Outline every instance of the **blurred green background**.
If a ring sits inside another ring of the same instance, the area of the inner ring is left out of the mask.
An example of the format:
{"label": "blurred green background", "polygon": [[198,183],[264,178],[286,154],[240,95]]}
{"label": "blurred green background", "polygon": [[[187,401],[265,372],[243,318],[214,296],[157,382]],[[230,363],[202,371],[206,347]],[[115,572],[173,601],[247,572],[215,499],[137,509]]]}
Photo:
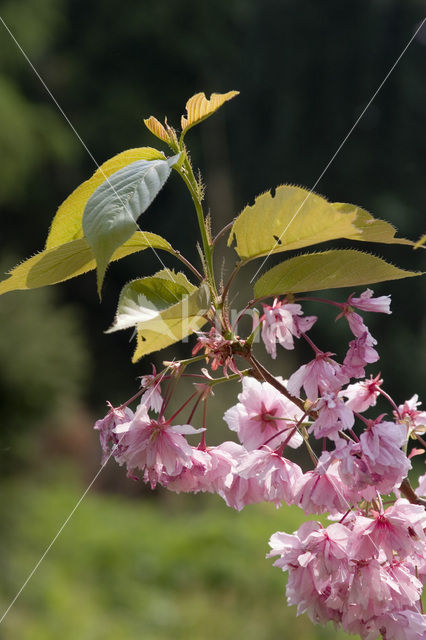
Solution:
{"label": "blurred green background", "polygon": [[[127,147],[157,144],[141,120],[152,114],[177,126],[187,98],[195,93],[240,90],[241,95],[187,136],[192,156],[207,185],[206,197],[216,232],[258,194],[284,182],[311,188],[424,16],[424,0],[360,0],[356,3],[312,0],[145,0],[141,1],[15,0],[1,3],[0,14],[99,164]],[[219,498],[153,493],[126,479],[123,470],[108,465],[0,628],[0,638],[128,639],[223,638],[272,640],[296,635],[302,639],[336,637],[336,631],[316,628],[285,605],[283,574],[264,559],[269,536],[278,529],[293,530],[303,518],[296,510],[249,506],[241,515],[226,509]],[[149,360],[131,366],[129,335],[103,335],[113,317],[119,291],[128,278],[154,273],[160,266],[154,255],[147,252],[111,266],[106,281],[102,306],[98,304],[93,273],[51,289],[9,294],[0,299],[1,501],[1,605],[4,610],[100,466],[99,446],[91,424],[105,412],[105,400],[120,404],[137,389],[137,376],[150,372]],[[0,24],[1,273],[43,247],[49,224],[59,203],[95,170],[94,162],[63,117],[4,26]],[[356,203],[395,225],[403,236],[417,239],[424,230],[424,172],[426,116],[426,28],[422,29],[315,190],[332,200]],[[425,288],[417,278],[375,287],[376,293],[392,293],[394,315],[366,319],[378,341],[382,359],[369,370],[382,373],[388,390],[400,403],[417,391],[424,376],[425,330]],[[158,232],[196,262],[197,231],[189,197],[175,177],[140,221],[143,229]],[[315,341],[341,355],[349,335],[342,323],[335,325],[331,312],[315,327]],[[238,387],[230,384],[209,414],[213,441],[224,437],[223,409],[233,403]],[[373,246],[371,250],[408,269],[422,269],[420,253],[404,248]],[[302,346],[293,354],[280,354],[273,371],[286,375],[309,356]],[[253,265],[235,292],[237,308],[257,267]],[[172,357],[172,350],[165,350],[156,361]],[[167,256],[161,256],[169,267],[179,267]],[[340,300],[351,291],[334,294]]]}

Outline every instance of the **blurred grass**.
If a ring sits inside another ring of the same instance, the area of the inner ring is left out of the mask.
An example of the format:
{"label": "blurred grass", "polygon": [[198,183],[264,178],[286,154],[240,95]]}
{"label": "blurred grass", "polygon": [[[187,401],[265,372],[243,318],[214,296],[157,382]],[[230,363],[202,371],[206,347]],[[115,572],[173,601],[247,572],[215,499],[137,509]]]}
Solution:
{"label": "blurred grass", "polygon": [[[299,510],[287,507],[277,510],[271,505],[252,506],[239,513],[229,510],[217,496],[162,496],[157,500],[133,500],[120,496],[107,496],[93,493],[87,496],[10,612],[0,628],[0,638],[38,640],[125,640],[139,638],[146,640],[217,639],[272,640],[294,636],[302,640],[346,637],[330,628],[314,627],[305,615],[297,618],[295,608],[287,608],[284,593],[285,575],[265,559],[269,536],[277,530],[294,531],[304,517]],[[82,493],[84,488],[75,483],[73,470],[62,470],[60,474],[53,470],[51,478],[33,482],[24,479],[4,481],[0,489],[0,515],[3,526],[2,545],[0,604],[3,612]]]}

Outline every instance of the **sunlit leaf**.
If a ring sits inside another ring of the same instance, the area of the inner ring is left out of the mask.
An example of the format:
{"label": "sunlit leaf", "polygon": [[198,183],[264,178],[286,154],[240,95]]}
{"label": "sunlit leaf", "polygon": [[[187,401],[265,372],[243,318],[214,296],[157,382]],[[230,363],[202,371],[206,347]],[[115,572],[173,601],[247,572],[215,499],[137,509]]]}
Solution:
{"label": "sunlit leaf", "polygon": [[79,238],[83,237],[82,220],[84,209],[90,197],[101,184],[114,173],[126,166],[138,160],[166,160],[163,153],[151,147],[141,147],[124,151],[109,159],[98,168],[89,180],[85,181],[74,191],[69,196],[59,207],[50,228],[45,247],[49,249]]}
{"label": "sunlit leaf", "polygon": [[107,332],[111,332],[137,326],[137,345],[132,361],[136,361],[144,355],[158,350],[183,339],[204,325],[207,320],[202,316],[209,310],[209,291],[207,285],[202,285],[199,289],[191,284],[183,273],[175,273],[169,270],[162,270],[154,275],[132,281],[125,285],[121,293],[114,323]]}
{"label": "sunlit leaf", "polygon": [[[81,238],[59,246],[45,250],[28,259],[17,266],[11,271],[8,278],[0,282],[0,295],[9,291],[29,289],[55,284],[73,278],[96,268],[96,262],[89,244],[86,238]],[[164,250],[174,253],[173,249],[168,242],[156,234],[138,231],[134,235],[115,251],[112,257],[113,262],[133,253],[145,250],[150,247]]]}
{"label": "sunlit leaf", "polygon": [[147,209],[169,177],[172,167],[177,161],[180,154],[166,160],[158,160],[150,161],[140,160],[132,163],[115,173],[97,189],[89,199],[83,214],[83,231],[91,246],[97,263],[97,273],[98,293],[100,293],[105,272],[112,255],[116,249],[128,239],[138,228],[136,221],[140,215]]}
{"label": "sunlit leaf", "polygon": [[416,249],[422,247],[423,249],[426,245],[426,234],[423,234],[415,244],[414,247]]}
{"label": "sunlit leaf", "polygon": [[158,138],[162,140],[168,144],[171,142],[171,138],[169,134],[165,128],[154,116],[150,116],[148,119],[144,119],[144,123],[147,128]]}
{"label": "sunlit leaf", "polygon": [[396,238],[395,235],[397,230],[389,223],[380,219],[376,219],[367,211],[355,205],[347,203],[332,203],[332,207],[340,212],[349,214],[356,213],[356,217],[353,223],[357,230],[354,234],[345,236],[346,238],[355,240],[389,244],[401,244],[414,246],[414,242],[404,238]]}
{"label": "sunlit leaf", "polygon": [[222,106],[225,102],[230,100],[239,94],[239,91],[229,91],[228,93],[222,94],[213,93],[209,99],[206,98],[205,93],[200,93],[196,94],[189,99],[186,104],[186,116],[181,116],[181,124],[182,132],[186,132],[191,127],[199,123],[211,115]]}
{"label": "sunlit leaf", "polygon": [[254,293],[256,298],[270,297],[285,294],[357,286],[421,275],[421,273],[403,270],[396,267],[382,259],[370,254],[354,250],[332,250],[323,252],[302,255],[286,260],[271,269],[259,278],[254,287]]}
{"label": "sunlit leaf", "polygon": [[347,237],[358,232],[353,223],[357,216],[356,212],[348,213],[341,213],[324,198],[303,188],[289,185],[283,185],[276,188],[274,197],[269,191],[257,197],[254,204],[246,207],[234,222],[228,241],[228,246],[236,239],[236,251],[243,261],[271,254],[300,248],[338,238]]}

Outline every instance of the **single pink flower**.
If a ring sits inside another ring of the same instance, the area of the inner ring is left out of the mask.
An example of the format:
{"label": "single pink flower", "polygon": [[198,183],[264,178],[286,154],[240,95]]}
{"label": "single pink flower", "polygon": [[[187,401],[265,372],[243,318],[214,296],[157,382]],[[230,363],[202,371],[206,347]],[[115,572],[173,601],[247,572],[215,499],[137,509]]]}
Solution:
{"label": "single pink flower", "polygon": [[368,518],[361,516],[357,518],[353,527],[353,533],[350,546],[350,553],[353,558],[360,560],[377,557],[383,552],[389,563],[394,559],[396,553],[400,559],[417,552],[422,553],[426,541],[423,529],[426,525],[426,512],[422,506],[410,504],[406,499],[399,499],[383,513],[379,513],[373,510],[369,513],[373,516]]}
{"label": "single pink flower", "polygon": [[131,421],[117,426],[113,431],[118,435],[119,443],[115,457],[119,464],[126,464],[129,472],[138,469],[142,470],[146,467],[154,470],[157,475],[164,473],[170,476],[176,476],[180,474],[184,467],[191,467],[192,448],[182,434],[197,434],[206,429],[196,429],[189,425],[183,425],[171,426],[163,420],[152,420],[149,416],[145,405],[139,405],[134,417]]}
{"label": "single pink flower", "polygon": [[294,337],[300,338],[302,332],[308,331],[317,320],[317,316],[301,317],[303,313],[301,305],[286,302],[275,298],[272,307],[263,303],[264,314],[262,318],[262,337],[267,351],[274,360],[276,357],[276,344],[278,343],[285,348],[289,350],[294,349]]}
{"label": "single pink flower", "polygon": [[332,460],[331,456],[328,452],[324,452],[318,462],[317,466],[314,470],[306,472],[297,482],[294,502],[303,509],[306,514],[312,513],[317,514],[328,512],[331,514],[344,513],[350,506],[347,498],[345,494],[345,487],[338,472],[338,462]]}
{"label": "single pink flower", "polygon": [[406,439],[404,426],[388,422],[376,423],[371,422],[370,427],[362,433],[358,443],[352,443],[341,440],[337,442],[333,455],[340,460],[339,473],[349,493],[355,502],[362,497],[368,500],[374,499],[377,491],[383,494],[387,495],[400,485],[411,467],[411,463],[401,449]]}
{"label": "single pink flower", "polygon": [[195,493],[207,491],[206,484],[204,480],[207,474],[211,472],[212,466],[212,462],[210,457],[207,452],[193,447],[191,458],[191,467],[184,467],[179,475],[175,476],[166,476],[162,478],[162,484],[172,491],[178,493],[182,492],[187,493],[191,492]]}
{"label": "single pink flower", "polygon": [[141,403],[145,404],[151,409],[157,413],[160,413],[162,407],[163,401],[161,393],[160,381],[157,376],[155,367],[153,365],[153,374],[141,376],[141,387],[147,389],[141,398]]}
{"label": "single pink flower", "polygon": [[339,430],[350,429],[354,423],[354,416],[353,412],[343,401],[336,392],[331,391],[324,393],[315,405],[315,409],[319,415],[309,428],[308,431],[314,434],[316,438],[328,437],[334,439],[338,437]]}
{"label": "single pink flower", "polygon": [[373,297],[374,293],[372,290],[368,289],[363,292],[359,298],[354,297],[354,294],[351,294],[348,299],[348,303],[349,305],[365,311],[385,313],[390,314],[391,313],[390,308],[391,299],[390,295],[382,296],[375,298]]}
{"label": "single pink flower", "polygon": [[[303,416],[303,412],[294,404],[268,383],[262,383],[249,376],[242,379],[243,390],[238,396],[239,403],[226,411],[224,418],[230,429],[237,432],[240,442],[249,450],[255,449],[266,443],[273,449],[286,440],[298,421]],[[300,446],[303,440],[299,433],[295,432],[287,444],[294,448]]]}
{"label": "single pink flower", "polygon": [[395,411],[394,414],[395,418],[406,424],[409,431],[417,433],[420,435],[426,432],[426,411],[421,411],[416,408],[422,404],[418,399],[418,394],[415,394],[403,404],[398,407],[398,415]]}
{"label": "single pink flower", "polygon": [[278,508],[282,502],[289,504],[293,504],[296,484],[302,476],[302,472],[299,466],[280,455],[268,447],[251,451],[241,459],[236,469],[236,474],[248,480],[256,479],[262,491],[264,500],[270,502],[274,502]]}
{"label": "single pink flower", "polygon": [[118,439],[114,431],[117,426],[123,423],[126,423],[132,420],[134,415],[130,408],[114,408],[108,401],[107,405],[111,408],[103,419],[97,420],[93,428],[100,432],[100,441],[103,453],[101,462],[104,464],[111,454],[112,451],[117,444]]}
{"label": "single pink flower", "polygon": [[232,456],[233,462],[231,470],[226,476],[222,485],[218,490],[218,494],[223,498],[228,506],[239,511],[243,509],[246,505],[264,501],[264,495],[261,487],[255,478],[244,478],[238,474],[237,470],[240,463],[247,454],[247,451],[242,446],[232,442],[227,442],[220,445],[220,448],[228,453]]}
{"label": "single pink flower", "polygon": [[305,365],[303,365],[295,372],[291,376],[288,382],[287,387],[290,393],[299,397],[301,387],[304,388],[306,395],[309,400],[315,400],[324,392],[340,390],[342,386],[349,382],[349,378],[340,365],[330,357],[332,353],[318,352],[314,360]]}
{"label": "single pink flower", "polygon": [[374,378],[366,379],[350,385],[340,392],[341,395],[347,398],[346,405],[355,412],[362,413],[367,410],[371,406],[375,406],[377,397],[380,393],[380,387],[383,382],[379,374]]}
{"label": "single pink flower", "polygon": [[357,338],[349,343],[349,349],[345,357],[343,364],[343,368],[348,377],[353,377],[357,378],[366,376],[365,375],[364,367],[368,364],[376,362],[379,358],[377,351],[373,347],[376,343],[376,342],[369,333],[365,332],[361,337]]}

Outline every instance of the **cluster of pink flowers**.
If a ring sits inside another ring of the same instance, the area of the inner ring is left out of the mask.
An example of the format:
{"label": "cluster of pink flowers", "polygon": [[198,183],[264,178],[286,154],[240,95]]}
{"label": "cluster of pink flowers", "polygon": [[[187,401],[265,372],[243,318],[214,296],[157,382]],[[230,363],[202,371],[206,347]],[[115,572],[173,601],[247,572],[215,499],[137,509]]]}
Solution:
{"label": "cluster of pink flowers", "polygon": [[373,640],[381,635],[385,638],[403,638],[409,640],[425,636],[425,620],[420,601],[426,569],[425,540],[426,513],[423,507],[411,504],[406,499],[399,499],[389,509],[371,510],[366,518],[362,510],[355,510],[341,520],[326,527],[315,521],[305,522],[294,535],[277,532],[270,539],[271,552],[268,557],[279,556],[274,565],[289,573],[287,588],[288,603],[296,605],[299,613],[307,612],[313,622],[324,623],[330,621],[341,624],[345,631],[360,635],[365,640]]}
{"label": "cluster of pink flowers", "polygon": [[[235,405],[226,411],[223,419],[239,441],[227,441],[217,446],[206,445],[206,423],[195,429],[190,423],[200,401],[207,405],[209,393],[216,380],[203,368],[202,383],[197,376],[194,409],[186,425],[171,425],[175,417],[165,419],[168,401],[159,390],[164,374],[143,376],[143,394],[134,414],[127,406],[111,410],[95,426],[99,431],[105,460],[112,455],[131,477],[140,477],[154,487],[158,484],[176,492],[217,492],[234,510],[261,501],[298,505],[307,514],[327,514],[335,522],[327,527],[315,521],[305,522],[295,534],[277,533],[270,538],[271,556],[279,556],[274,565],[289,573],[287,601],[297,606],[298,613],[307,612],[313,622],[341,624],[346,631],[360,634],[364,640],[373,640],[381,635],[387,640],[416,640],[426,637],[426,618],[421,609],[421,595],[426,573],[426,512],[419,496],[426,495],[426,474],[420,478],[419,487],[408,495],[410,502],[399,496],[411,466],[410,458],[423,452],[425,448],[408,450],[410,439],[424,443],[426,412],[421,411],[417,395],[398,407],[383,389],[380,375],[365,377],[366,366],[377,361],[376,341],[356,310],[389,313],[390,296],[375,298],[369,289],[358,298],[351,295],[345,303],[332,302],[340,311],[354,337],[341,364],[331,352],[320,350],[306,334],[318,318],[303,316],[301,304],[275,299],[272,306],[264,305],[260,331],[267,351],[275,359],[277,343],[286,349],[294,349],[294,338],[304,338],[313,350],[313,359],[293,373],[287,381],[272,376],[252,358],[246,344],[237,336],[224,336],[215,328],[199,334],[193,355],[203,349],[212,372],[222,366],[225,377],[241,378],[242,390]],[[292,458],[291,450],[306,445],[314,467],[305,471]],[[391,405],[390,413],[368,418],[362,414],[374,408],[380,396]],[[254,366],[241,372],[236,353]],[[198,444],[190,444],[186,436],[202,435]],[[396,495],[385,500],[392,505],[385,509],[382,496]],[[177,363],[170,377],[176,379]]]}

